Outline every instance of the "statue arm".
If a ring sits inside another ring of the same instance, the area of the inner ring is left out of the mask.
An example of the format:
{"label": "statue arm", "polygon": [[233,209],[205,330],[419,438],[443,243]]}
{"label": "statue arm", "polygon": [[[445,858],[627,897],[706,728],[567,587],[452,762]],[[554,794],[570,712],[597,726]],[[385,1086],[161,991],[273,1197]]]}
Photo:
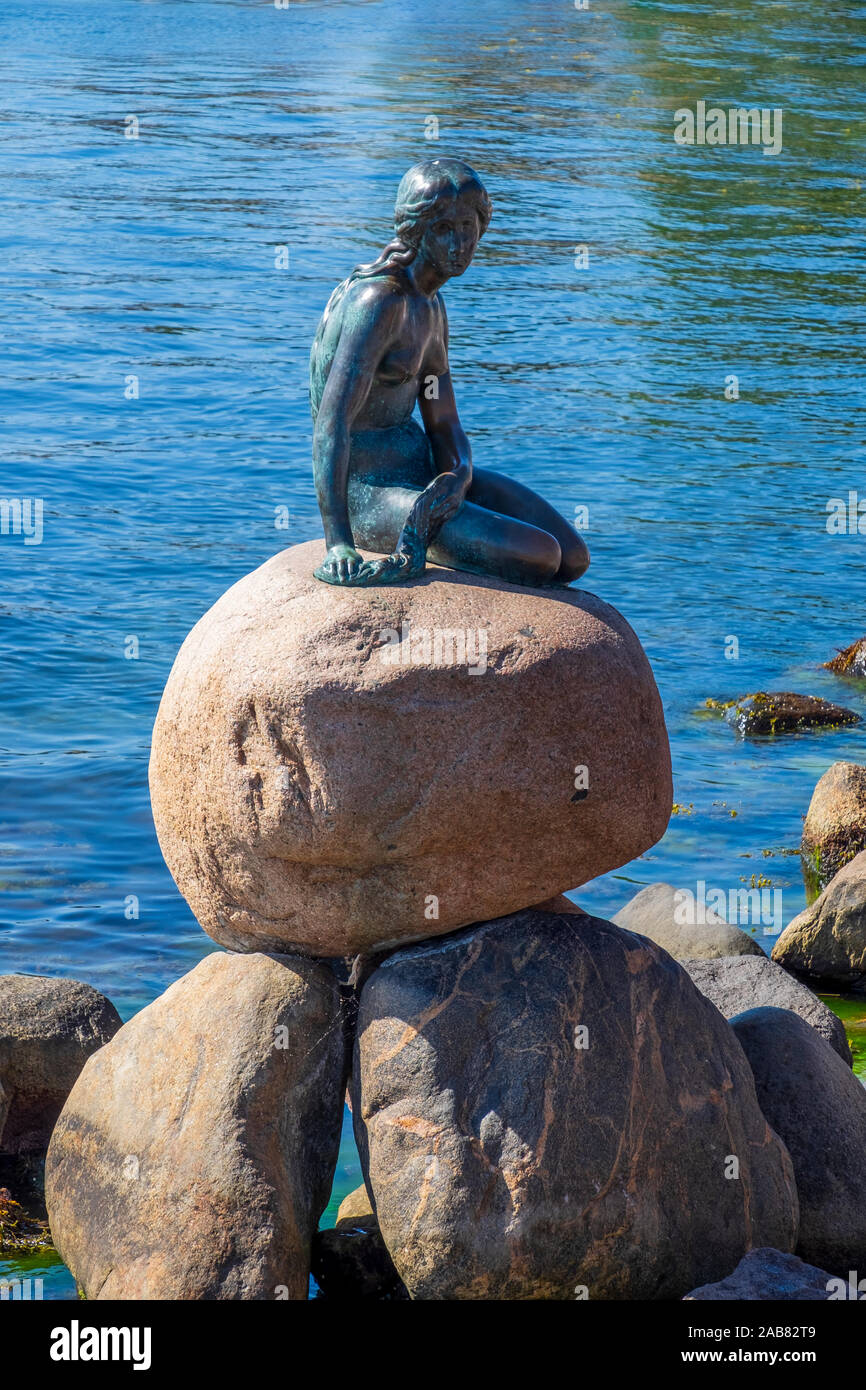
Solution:
{"label": "statue arm", "polygon": [[347,485],[352,426],[365,404],[373,384],[376,370],[394,336],[396,304],[389,295],[371,304],[362,302],[344,311],[353,316],[344,325],[323,392],[315,424],[313,440],[313,461],[314,481],[328,549],[337,546],[355,546],[348,514]]}
{"label": "statue arm", "polygon": [[472,456],[469,441],[461,425],[457,410],[450,371],[448,367],[438,379],[438,399],[428,399],[422,391],[419,403],[424,427],[430,441],[433,458],[437,473],[453,473],[466,493],[471,482],[472,474]]}
{"label": "statue arm", "polygon": [[463,503],[471,481],[472,467],[470,445],[457,416],[448,365],[439,380],[439,399],[431,402],[422,396],[419,401],[422,417],[430,443],[437,475],[417,496],[402,528],[393,553],[385,558],[364,563],[354,580],[359,585],[401,582],[418,576],[424,572],[427,549],[434,541],[442,526],[458,512]]}
{"label": "statue arm", "polygon": [[428,399],[426,391],[422,391],[419,402],[424,427],[430,441],[433,460],[439,477],[446,475],[440,487],[459,498],[458,507],[465,497],[472,480],[472,462],[471,447],[459,419],[448,360],[449,334],[447,314],[441,293],[437,298],[441,321],[441,335],[437,353],[440,360],[435,364],[441,368],[444,353],[444,369],[437,373],[432,363],[424,373],[425,379],[432,375],[437,375],[437,390],[434,398]]}
{"label": "statue arm", "polygon": [[436,399],[429,399],[422,393],[419,403],[426,432],[430,441],[436,475],[416,499],[402,528],[394,554],[385,561],[367,562],[363,571],[370,577],[385,583],[387,575],[412,577],[423,572],[428,547],[433,543],[442,526],[460,510],[471,482],[472,462],[469,442],[459,422],[447,360],[444,371],[438,378],[438,394]]}

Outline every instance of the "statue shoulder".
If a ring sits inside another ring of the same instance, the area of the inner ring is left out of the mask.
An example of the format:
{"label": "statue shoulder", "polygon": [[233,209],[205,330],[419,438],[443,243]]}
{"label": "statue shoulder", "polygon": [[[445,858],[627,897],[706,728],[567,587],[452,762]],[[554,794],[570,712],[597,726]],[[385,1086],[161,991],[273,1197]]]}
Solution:
{"label": "statue shoulder", "polygon": [[342,303],[344,318],[347,313],[377,320],[387,320],[404,313],[407,300],[406,288],[397,276],[387,275],[377,275],[367,278],[358,278],[349,282]]}
{"label": "statue shoulder", "polygon": [[366,277],[349,277],[337,286],[330,298],[318,326],[310,355],[310,396],[312,411],[315,420],[332,363],[341,343],[354,352],[364,340],[374,349],[384,349],[400,328],[406,305],[406,290],[396,276],[381,275]]}

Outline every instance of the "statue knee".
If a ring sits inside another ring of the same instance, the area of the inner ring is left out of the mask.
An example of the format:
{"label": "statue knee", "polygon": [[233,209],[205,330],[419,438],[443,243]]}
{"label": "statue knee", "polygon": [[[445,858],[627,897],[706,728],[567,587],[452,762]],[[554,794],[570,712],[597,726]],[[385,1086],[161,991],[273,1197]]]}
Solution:
{"label": "statue knee", "polygon": [[575,532],[572,539],[561,545],[561,563],[556,578],[564,583],[569,583],[581,577],[588,568],[590,561],[590,555],[588,547],[582,537]]}
{"label": "statue knee", "polygon": [[561,567],[563,555],[559,542],[549,532],[538,530],[534,535],[530,551],[524,558],[524,563],[531,572],[534,582],[542,585],[550,582],[556,577]]}

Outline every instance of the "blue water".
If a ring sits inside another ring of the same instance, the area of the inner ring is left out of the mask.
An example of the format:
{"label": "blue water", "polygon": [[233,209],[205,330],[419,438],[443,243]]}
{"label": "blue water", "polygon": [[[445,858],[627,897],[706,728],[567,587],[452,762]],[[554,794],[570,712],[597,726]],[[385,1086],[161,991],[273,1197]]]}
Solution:
{"label": "blue water", "polygon": [[[680,814],[650,854],[577,892],[581,904],[608,915],[649,881],[736,889],[755,872],[782,889],[786,922],[806,901],[795,850],[814,781],[836,759],[865,761],[859,728],[747,744],[698,711],[704,700],[769,687],[818,693],[866,713],[866,687],[837,679],[819,665],[866,630],[866,535],[827,533],[827,500],[866,488],[861,422],[866,336],[862,311],[866,6],[591,0],[585,13],[563,0],[436,0],[294,0],[286,10],[252,0],[53,0],[0,0],[0,41],[8,58],[0,102],[5,447],[0,496],[45,499],[42,544],[0,535],[0,970],[79,976],[106,992],[128,1018],[211,949],[163,866],[150,817],[146,775],[151,726],[172,659],[189,628],[229,585],[281,548],[320,534],[310,469],[307,357],[318,317],[335,282],[385,244],[396,183],[409,163],[431,153],[458,153],[480,170],[494,199],[494,220],[471,271],[447,290],[457,402],[477,460],[532,484],[569,516],[588,506],[592,565],[584,583],[626,614],[648,650],[665,703]],[[783,109],[784,150],[676,145],[673,112],[699,101]],[[728,375],[739,377],[739,400],[724,398]],[[424,139],[429,115],[439,119],[439,141]],[[588,247],[589,266],[575,268],[575,246]],[[738,660],[725,659],[728,637],[739,639]],[[288,246],[288,269],[275,267],[277,247]]]}

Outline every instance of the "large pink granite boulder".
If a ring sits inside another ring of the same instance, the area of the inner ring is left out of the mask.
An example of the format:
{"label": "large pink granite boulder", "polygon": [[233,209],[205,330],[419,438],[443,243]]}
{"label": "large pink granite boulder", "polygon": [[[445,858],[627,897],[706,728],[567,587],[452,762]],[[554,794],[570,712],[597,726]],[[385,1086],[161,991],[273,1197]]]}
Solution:
{"label": "large pink granite boulder", "polygon": [[319,956],[340,956],[430,937],[541,902],[637,857],[663,835],[672,806],[669,747],[659,696],[641,643],[619,613],[586,590],[532,590],[435,566],[410,586],[341,589],[317,582],[311,573],[324,554],[321,541],[284,550],[231,588],[197,624],[181,648],[166,687],[154,729],[150,776],[154,818],[165,860],[203,928],[220,943],[237,950],[295,950]]}

